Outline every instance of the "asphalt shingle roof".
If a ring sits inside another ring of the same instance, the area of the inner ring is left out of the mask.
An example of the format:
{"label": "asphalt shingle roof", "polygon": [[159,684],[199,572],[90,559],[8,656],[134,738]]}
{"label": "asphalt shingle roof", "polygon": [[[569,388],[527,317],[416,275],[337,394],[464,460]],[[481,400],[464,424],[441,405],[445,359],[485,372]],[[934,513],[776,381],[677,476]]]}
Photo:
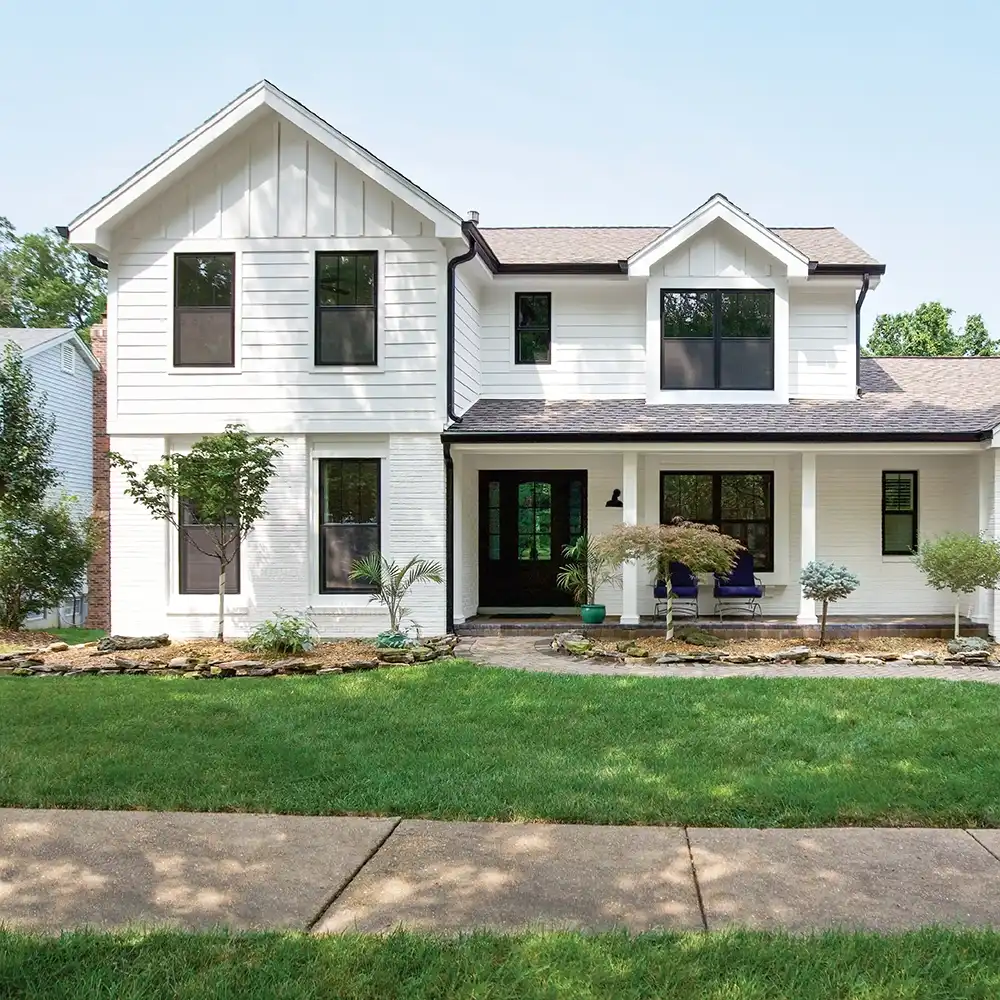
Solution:
{"label": "asphalt shingle roof", "polygon": [[545,401],[537,399],[481,399],[447,433],[457,439],[465,435],[517,435],[568,438],[580,435],[705,435],[736,440],[758,436],[871,436],[973,436],[986,433],[1000,421],[1000,358],[862,358],[861,380],[863,393],[860,398],[829,401],[795,399],[786,404],[681,404],[647,405],[643,399]]}
{"label": "asphalt shingle roof", "polygon": [[[669,229],[662,227],[567,227],[483,228],[479,230],[501,264],[612,263],[628,258],[652,242]],[[833,227],[815,228],[780,228],[770,230],[816,263],[827,265],[878,264],[875,259]]]}
{"label": "asphalt shingle roof", "polygon": [[22,350],[26,352],[57,338],[68,332],[68,328],[0,328],[0,345],[10,342],[17,344]]}

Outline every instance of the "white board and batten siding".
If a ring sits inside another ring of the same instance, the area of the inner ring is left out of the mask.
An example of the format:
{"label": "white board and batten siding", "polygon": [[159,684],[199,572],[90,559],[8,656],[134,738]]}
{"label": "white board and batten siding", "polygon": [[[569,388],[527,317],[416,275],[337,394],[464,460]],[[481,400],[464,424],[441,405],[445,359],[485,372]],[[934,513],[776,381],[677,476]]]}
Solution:
{"label": "white board and batten siding", "polygon": [[[125,223],[115,237],[110,272],[109,322],[113,325],[109,386],[112,430],[171,434],[206,432],[238,419],[259,430],[373,432],[440,430],[443,414],[445,315],[445,249],[424,219],[290,124],[274,118],[256,125]],[[236,370],[197,373],[172,370],[172,265],[174,252],[214,252],[236,252]],[[315,367],[315,252],[337,250],[378,250],[378,366],[346,369]]]}

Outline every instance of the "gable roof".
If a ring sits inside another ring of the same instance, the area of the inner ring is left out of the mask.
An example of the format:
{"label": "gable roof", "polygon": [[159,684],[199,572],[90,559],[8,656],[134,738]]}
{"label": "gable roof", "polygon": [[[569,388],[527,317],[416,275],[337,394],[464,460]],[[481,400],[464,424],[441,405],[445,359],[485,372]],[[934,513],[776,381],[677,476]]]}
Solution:
{"label": "gable roof", "polygon": [[269,109],[292,123],[434,223],[439,236],[460,237],[462,220],[450,209],[396,170],[265,79],[255,84],[75,218],[69,225],[69,240],[94,252],[105,251],[110,230],[127,214],[162,191],[175,176],[218,149],[227,139],[256,120]]}
{"label": "gable roof", "polygon": [[88,365],[95,371],[100,368],[100,364],[89,348],[71,328],[0,328],[0,347],[7,343],[13,343],[20,348],[25,358],[29,358],[50,348],[58,346],[65,342],[71,342]]}
{"label": "gable roof", "polygon": [[473,405],[460,422],[445,431],[447,439],[487,441],[492,439],[551,440],[640,438],[648,440],[695,439],[740,441],[748,438],[771,439],[945,440],[970,441],[987,439],[1000,421],[1000,358],[936,358],[896,357],[861,359],[861,397],[843,400],[792,400],[787,404],[677,404],[647,405],[644,399],[627,399],[547,401],[536,399],[481,399]]}

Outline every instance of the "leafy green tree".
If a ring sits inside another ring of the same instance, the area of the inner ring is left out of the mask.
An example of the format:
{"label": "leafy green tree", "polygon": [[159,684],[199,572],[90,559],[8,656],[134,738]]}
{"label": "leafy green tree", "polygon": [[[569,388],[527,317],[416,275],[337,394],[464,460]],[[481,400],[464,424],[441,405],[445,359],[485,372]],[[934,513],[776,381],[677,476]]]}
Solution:
{"label": "leafy green tree", "polygon": [[568,560],[567,564],[561,567],[557,576],[557,586],[570,594],[577,606],[595,605],[597,590],[606,584],[613,583],[620,584],[621,563],[613,560],[590,545],[588,535],[582,535],[575,543],[563,546],[562,555]]}
{"label": "leafy green tree", "polygon": [[937,302],[922,303],[913,312],[878,315],[864,351],[868,356],[994,356],[1000,353],[1000,346],[990,338],[980,314],[969,315],[962,331],[957,333],[950,324],[954,311]]}
{"label": "leafy green tree", "polygon": [[915,561],[933,588],[940,590],[950,590],[955,594],[954,617],[954,634],[956,638],[960,635],[959,614],[961,595],[973,593],[978,588],[995,589],[1000,579],[1000,541],[983,536],[966,533],[947,533],[935,539],[921,543]]}
{"label": "leafy green tree", "polygon": [[[187,454],[173,453],[148,466],[140,476],[135,463],[116,453],[110,453],[111,464],[123,471],[127,484],[125,493],[148,511],[153,518],[167,522],[180,533],[180,512],[183,504],[189,505],[199,524],[215,529],[208,533],[188,536],[191,543],[204,554],[216,559],[219,564],[217,639],[223,640],[227,566],[236,558],[240,546],[255,526],[267,513],[266,494],[276,470],[274,463],[285,447],[279,438],[250,435],[243,424],[229,424],[221,434],[202,437]],[[204,547],[197,541],[207,537]]]}
{"label": "leafy green tree", "polygon": [[804,595],[809,599],[822,602],[820,644],[824,645],[829,603],[845,598],[851,594],[859,585],[858,577],[849,571],[846,567],[818,561],[811,561],[802,569],[800,580]]}
{"label": "leafy green tree", "polygon": [[5,509],[0,512],[0,628],[19,629],[28,613],[39,613],[56,606],[67,596],[79,592],[87,566],[95,547],[97,529],[93,518],[80,519],[74,516],[67,497],[53,503],[42,501],[11,511]]}
{"label": "leafy green tree", "polygon": [[0,217],[0,318],[5,326],[47,328],[71,327],[86,339],[90,327],[100,320],[106,306],[106,272],[90,263],[86,252],[67,243],[52,228],[18,237],[7,219]]}
{"label": "leafy green tree", "polygon": [[25,366],[20,348],[7,343],[0,359],[0,512],[9,513],[38,503],[48,496],[59,480],[58,472],[50,464],[51,444],[55,426],[54,419],[44,414],[45,397],[37,393],[30,370]]}
{"label": "leafy green tree", "polygon": [[390,620],[390,634],[401,635],[403,618],[411,613],[403,604],[409,591],[416,583],[427,582],[442,583],[443,570],[439,562],[414,557],[401,566],[381,553],[374,553],[355,562],[349,575],[352,580],[368,583],[375,589],[369,602],[382,604],[387,610]]}

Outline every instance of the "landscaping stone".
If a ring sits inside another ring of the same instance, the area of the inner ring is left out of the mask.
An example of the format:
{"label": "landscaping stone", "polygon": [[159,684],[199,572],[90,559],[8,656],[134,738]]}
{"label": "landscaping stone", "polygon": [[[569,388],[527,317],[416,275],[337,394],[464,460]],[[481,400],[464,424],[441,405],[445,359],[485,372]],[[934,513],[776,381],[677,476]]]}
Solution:
{"label": "landscaping stone", "polygon": [[0,662],[15,660],[18,660],[24,657],[34,655],[35,650],[24,649],[4,653],[0,653]]}
{"label": "landscaping stone", "polygon": [[341,674],[344,672],[342,667],[328,666],[330,667],[321,667],[317,672],[318,675]]}
{"label": "landscaping stone", "polygon": [[[315,672],[318,665],[311,664],[305,660],[292,658],[273,662],[272,665],[276,672],[296,673],[301,672]],[[239,666],[245,666],[241,662]]]}
{"label": "landscaping stone", "polygon": [[584,639],[582,640],[571,640],[564,643],[564,647],[569,654],[578,655],[582,655],[588,652],[592,649],[592,643],[588,640]]}
{"label": "landscaping stone", "polygon": [[980,652],[987,653],[992,649],[992,644],[984,638],[972,636],[954,638],[947,643],[947,648],[949,652],[954,654],[972,652]]}
{"label": "landscaping stone", "polygon": [[723,662],[735,664],[747,664],[756,662],[755,657],[743,654],[727,654],[720,658],[720,662]]}
{"label": "landscaping stone", "polygon": [[679,654],[671,654],[663,654],[657,658],[655,662],[662,665],[670,664],[674,664],[686,662],[683,656]]}
{"label": "landscaping stone", "polygon": [[775,660],[779,661],[804,662],[810,655],[812,651],[809,646],[796,646],[785,650],[779,651],[774,654]]}
{"label": "landscaping stone", "polygon": [[247,676],[254,677],[269,677],[273,676],[278,672],[272,667],[259,667],[257,668],[249,669],[247,672]]}
{"label": "landscaping stone", "polygon": [[236,660],[232,661],[213,661],[209,666],[220,666],[224,662],[226,666],[236,669],[252,669],[261,667],[265,665],[264,661],[258,660]]}
{"label": "landscaping stone", "polygon": [[60,652],[68,650],[70,648],[68,643],[61,641],[53,643],[46,647],[46,652]]}
{"label": "landscaping stone", "polygon": [[380,662],[377,658],[373,660],[355,660],[347,664],[342,665],[341,670],[369,670],[377,668]]}
{"label": "landscaping stone", "polygon": [[141,637],[130,637],[114,635],[105,637],[98,640],[96,649],[100,652],[111,652],[160,647],[170,645],[170,640],[167,633],[155,636]]}
{"label": "landscaping stone", "polygon": [[119,668],[115,667],[101,667],[98,671],[98,675],[116,675],[120,674]]}
{"label": "landscaping stone", "polygon": [[13,664],[7,663],[0,663],[0,675],[6,675],[13,674],[13,672],[16,668]]}
{"label": "landscaping stone", "polygon": [[401,649],[379,649],[377,652],[377,657],[380,662],[387,663],[413,663],[411,655],[408,651]]}
{"label": "landscaping stone", "polygon": [[197,665],[197,662],[195,658],[188,656],[173,657],[168,663],[167,666],[172,669],[186,669]]}
{"label": "landscaping stone", "polygon": [[124,669],[139,667],[144,665],[143,661],[125,657],[115,657],[113,661],[116,665]]}
{"label": "landscaping stone", "polygon": [[427,662],[436,658],[437,654],[433,649],[425,646],[415,646],[409,648],[408,651],[412,657],[413,662]]}
{"label": "landscaping stone", "polygon": [[692,645],[711,647],[725,646],[726,640],[709,631],[693,627],[682,627],[674,630],[674,638]]}
{"label": "landscaping stone", "polygon": [[182,677],[190,679],[199,679],[203,676],[201,672],[196,670],[194,671],[187,671],[182,674]]}
{"label": "landscaping stone", "polygon": [[233,663],[225,663],[214,667],[210,668],[210,676],[223,677],[232,677],[236,676],[237,668]]}
{"label": "landscaping stone", "polygon": [[15,676],[31,676],[33,672],[30,668],[22,666],[17,666],[12,669],[12,674]]}
{"label": "landscaping stone", "polygon": [[649,656],[648,650],[641,646],[637,645],[630,645],[623,651],[629,658],[645,658]]}

